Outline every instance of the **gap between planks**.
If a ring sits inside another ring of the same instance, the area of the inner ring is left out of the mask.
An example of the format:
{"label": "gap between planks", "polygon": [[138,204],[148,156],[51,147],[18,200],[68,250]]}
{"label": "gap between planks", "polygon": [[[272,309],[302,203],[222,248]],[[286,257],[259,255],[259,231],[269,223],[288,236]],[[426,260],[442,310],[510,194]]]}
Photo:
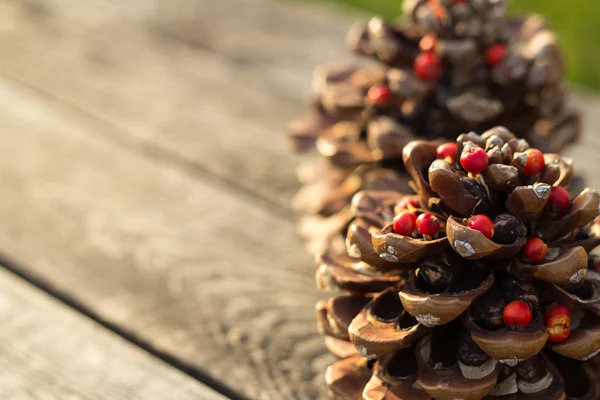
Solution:
{"label": "gap between planks", "polygon": [[0,377],[0,398],[6,400],[46,398],[63,399],[67,398],[129,400],[174,399],[226,400],[222,396],[90,320],[4,269],[0,269],[0,321],[2,328],[0,335],[0,363],[3,371]]}
{"label": "gap between planks", "polygon": [[[28,268],[20,266],[12,260],[0,255],[0,278],[10,273],[50,296],[53,300],[62,304],[82,316],[96,323],[137,348],[141,351],[145,352],[186,375],[215,392],[211,397],[207,397],[206,400],[221,399],[217,393],[232,400],[248,400],[248,398],[230,388],[199,369],[189,366],[170,354],[155,348],[149,343],[132,332],[112,322],[99,313],[77,301],[76,297],[48,281],[39,277]],[[205,396],[209,396],[208,390]]]}

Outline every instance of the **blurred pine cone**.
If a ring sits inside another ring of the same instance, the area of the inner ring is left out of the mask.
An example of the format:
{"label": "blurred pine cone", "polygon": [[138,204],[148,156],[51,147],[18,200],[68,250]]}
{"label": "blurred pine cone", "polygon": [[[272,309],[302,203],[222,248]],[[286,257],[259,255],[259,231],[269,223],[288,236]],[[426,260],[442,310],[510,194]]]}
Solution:
{"label": "blurred pine cone", "polygon": [[391,24],[375,17],[366,25],[355,25],[348,35],[348,44],[352,50],[376,61],[361,64],[317,68],[313,82],[315,94],[310,115],[290,124],[289,135],[296,150],[303,151],[316,148],[326,161],[304,167],[301,174],[304,188],[296,198],[295,206],[308,215],[301,228],[312,253],[318,254],[332,242],[340,244],[348,218],[348,202],[358,189],[389,187],[395,189],[406,187],[406,179],[401,163],[397,162],[405,145],[415,138],[452,138],[459,132],[482,131],[498,124],[521,134],[535,147],[547,152],[559,152],[568,143],[576,139],[579,131],[579,117],[565,105],[567,91],[563,82],[564,64],[556,38],[539,15],[522,18],[506,17],[504,0],[405,0],[403,18]]}
{"label": "blurred pine cone", "polygon": [[348,255],[322,255],[317,262],[317,282],[320,289],[339,292],[333,298],[317,303],[317,319],[329,350],[342,359],[328,369],[326,377],[332,399],[406,399],[439,400],[462,399],[600,399],[600,367],[597,355],[600,350],[600,263],[590,253],[600,242],[599,193],[587,188],[572,198],[566,190],[573,176],[572,162],[555,154],[543,153],[499,126],[478,135],[473,132],[459,136],[455,142],[413,141],[404,148],[403,159],[416,195],[406,195],[394,190],[362,190],[352,198],[351,219],[346,240]]}

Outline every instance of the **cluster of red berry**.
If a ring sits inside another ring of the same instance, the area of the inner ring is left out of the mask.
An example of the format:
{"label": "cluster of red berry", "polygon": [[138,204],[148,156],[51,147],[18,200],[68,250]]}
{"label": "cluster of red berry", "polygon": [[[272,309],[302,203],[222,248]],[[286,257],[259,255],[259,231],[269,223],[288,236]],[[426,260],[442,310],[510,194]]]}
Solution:
{"label": "cluster of red berry", "polygon": [[[417,216],[414,212],[408,211],[407,203],[398,205],[399,214],[395,217],[393,227],[394,232],[406,236],[410,236],[416,228],[420,235],[434,236],[439,232],[440,224],[436,217],[430,213],[424,213]],[[466,146],[460,156],[460,163],[464,170],[472,174],[478,174],[486,170],[489,164],[489,159],[485,150],[477,146]],[[540,238],[530,238],[523,250],[523,254],[526,261],[533,264],[537,264],[543,261],[547,254],[548,246]],[[563,213],[567,211],[571,204],[570,196],[565,188],[557,186],[552,188],[548,205],[553,213]],[[522,170],[525,175],[531,176],[539,174],[545,169],[545,162],[543,153],[537,149],[529,149],[525,152],[527,156],[527,160]],[[482,233],[486,238],[491,239],[494,234],[494,225],[492,219],[486,215],[472,215],[467,221],[467,226]],[[457,143],[449,142],[439,146],[436,151],[437,157],[453,164],[457,155],[458,147]]]}
{"label": "cluster of red berry", "polygon": [[[547,331],[550,341],[556,343],[566,340],[570,335],[570,314],[567,306],[553,305],[546,312],[545,318]],[[516,300],[506,306],[503,313],[504,323],[513,328],[521,328],[529,324],[532,319],[532,312],[529,306],[522,301]],[[488,165],[488,156],[484,149],[476,146],[472,146],[464,149],[460,157],[460,163],[467,172],[474,174],[478,174],[484,171]],[[523,256],[528,263],[538,264],[545,259],[548,249],[548,245],[538,238],[530,238],[523,249]],[[561,187],[552,187],[549,202],[549,207],[553,213],[564,213],[569,209],[571,201],[567,190]],[[530,149],[526,151],[527,157],[526,163],[522,170],[525,175],[532,176],[540,173],[546,168],[543,153],[536,149]],[[482,233],[486,238],[491,239],[494,234],[494,223],[487,215],[473,215],[467,221],[467,226]],[[437,156],[450,162],[455,161],[457,150],[457,143],[447,143],[438,147]]]}
{"label": "cluster of red berry", "polygon": [[[545,310],[545,325],[549,340],[553,343],[559,343],[564,341],[569,338],[571,334],[570,311],[566,306],[553,304]],[[515,300],[506,305],[503,311],[503,319],[506,325],[514,329],[523,328],[531,322],[533,317],[531,308],[524,302],[520,300]]]}
{"label": "cluster of red berry", "polygon": [[[439,221],[432,213],[423,213],[418,216],[415,212],[418,207],[415,197],[407,197],[395,208],[398,213],[393,222],[393,229],[396,233],[407,236],[412,235],[415,231],[424,236],[432,236],[437,234],[440,228]],[[551,342],[558,343],[567,339],[571,333],[569,308],[561,305],[553,305],[546,310],[545,317],[546,329]],[[503,310],[503,319],[506,325],[514,329],[523,328],[532,322],[533,314],[528,304],[520,300],[511,301]],[[485,150],[478,146],[470,145],[464,148],[460,155],[459,162],[463,169],[471,174],[479,174],[487,169],[489,162],[488,156]],[[523,260],[532,264],[539,264],[545,259],[549,246],[539,238],[533,237],[528,240],[522,251]],[[548,206],[552,213],[564,213],[570,208],[571,202],[568,192],[563,187],[552,187]],[[543,172],[545,168],[545,162],[543,153],[536,149],[529,149],[525,152],[527,157],[522,173],[527,176],[534,176]],[[491,239],[494,235],[495,230],[493,221],[489,216],[482,214],[471,216],[466,222],[467,226],[482,233],[486,238]],[[458,145],[454,143],[444,143],[437,148],[436,154],[439,159],[443,159],[450,163],[454,163],[458,155]]]}
{"label": "cluster of red berry", "polygon": [[[460,155],[460,164],[466,172],[477,175],[486,170],[489,164],[489,158],[487,152],[482,148],[476,145],[465,146]],[[531,148],[525,151],[527,158],[525,165],[522,169],[523,174],[529,176],[533,176],[542,172],[545,167],[545,161],[543,153],[540,150]],[[551,203],[557,203],[553,205],[559,211],[566,211],[570,203],[567,191],[563,188],[558,187],[553,189],[554,194],[551,198]],[[450,142],[440,145],[437,149],[437,157],[446,160],[450,162],[454,162],[456,158],[458,147],[456,143]],[[562,195],[567,194],[566,200]]]}
{"label": "cluster of red berry", "polygon": [[[421,39],[419,46],[421,52],[416,58],[413,65],[413,71],[417,77],[424,81],[431,82],[437,81],[441,76],[443,72],[442,63],[435,51],[437,40],[435,34],[428,34]],[[502,43],[495,43],[486,50],[485,57],[487,62],[490,66],[494,66],[498,64],[503,60],[507,53],[506,45]]]}
{"label": "cluster of red berry", "polygon": [[[435,48],[438,40],[434,34],[427,34],[420,40],[419,47],[421,51],[414,61],[413,66],[413,73],[420,79],[427,82],[434,82],[440,79],[443,73],[442,61],[439,56],[435,53]],[[376,106],[382,106],[390,103],[393,98],[393,93],[387,84],[379,84],[370,88],[367,93],[365,99],[367,103]],[[498,64],[503,60],[507,53],[506,45],[502,43],[497,43],[490,46],[486,51],[485,57],[487,62],[490,66],[494,66]]]}
{"label": "cluster of red berry", "polygon": [[[488,167],[489,161],[487,153],[481,147],[475,146],[470,146],[464,148],[460,156],[460,165],[468,172],[474,174],[478,174],[484,171]],[[547,255],[548,246],[540,238],[530,238],[523,250],[523,254],[526,261],[533,264],[537,264],[543,261]],[[558,214],[566,212],[570,208],[571,200],[568,191],[564,188],[559,186],[551,187],[551,192],[548,204],[551,212]],[[545,167],[545,162],[543,153],[537,149],[529,149],[525,152],[527,155],[527,160],[522,170],[523,174],[529,176],[533,176],[542,173]],[[486,215],[474,215],[468,219],[467,226],[472,229],[482,232],[486,238],[491,239],[494,234],[494,225],[492,220]],[[458,148],[456,143],[447,143],[440,145],[437,149],[437,157],[448,161],[449,162],[454,162]]]}
{"label": "cluster of red berry", "polygon": [[416,76],[423,81],[432,82],[437,81],[441,76],[443,72],[442,65],[440,58],[436,55],[434,51],[436,44],[436,37],[433,35],[426,35],[420,42],[421,53],[416,57],[413,66],[413,70]]}
{"label": "cluster of red berry", "polygon": [[[397,214],[393,221],[393,231],[398,234],[405,236],[411,236],[416,231],[419,235],[433,237],[440,231],[440,224],[438,218],[432,213],[425,212],[418,215],[414,212],[407,209]],[[396,209],[400,209],[399,205]]]}

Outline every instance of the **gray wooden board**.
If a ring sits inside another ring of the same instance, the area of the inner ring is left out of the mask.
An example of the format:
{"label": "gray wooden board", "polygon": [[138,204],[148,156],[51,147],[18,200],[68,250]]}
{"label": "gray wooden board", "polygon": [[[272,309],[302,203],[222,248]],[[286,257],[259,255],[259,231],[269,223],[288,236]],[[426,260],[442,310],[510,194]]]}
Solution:
{"label": "gray wooden board", "polygon": [[119,326],[161,353],[168,353],[187,366],[198,369],[251,398],[271,399],[294,398],[315,399],[324,394],[322,371],[332,359],[324,353],[322,340],[316,332],[313,308],[318,296],[314,288],[312,263],[294,232],[293,223],[275,215],[245,196],[205,182],[161,161],[136,154],[105,139],[102,133],[108,133],[111,128],[79,115],[19,84],[0,79],[0,115],[3,143],[0,147],[0,176],[6,195],[0,197],[0,252],[24,266],[25,272],[65,293],[107,322]]}
{"label": "gray wooden board", "polygon": [[155,400],[177,399],[182,400],[219,400],[224,398],[185,375],[126,342],[117,336],[71,310],[28,283],[5,271],[0,270],[0,394],[2,400],[50,399]]}
{"label": "gray wooden board", "polygon": [[[202,50],[226,57],[229,63],[236,62],[246,70],[253,70],[254,79],[241,84],[260,85],[268,88],[273,96],[297,99],[298,95],[310,93],[310,77],[315,66],[332,62],[358,60],[345,48],[345,36],[352,21],[366,21],[369,17],[355,13],[346,15],[338,7],[327,7],[317,2],[284,0],[231,0],[223,1],[201,0],[173,0],[166,2],[159,0],[131,0],[119,8],[123,13],[156,27]],[[104,0],[113,4],[120,4],[119,0]]]}

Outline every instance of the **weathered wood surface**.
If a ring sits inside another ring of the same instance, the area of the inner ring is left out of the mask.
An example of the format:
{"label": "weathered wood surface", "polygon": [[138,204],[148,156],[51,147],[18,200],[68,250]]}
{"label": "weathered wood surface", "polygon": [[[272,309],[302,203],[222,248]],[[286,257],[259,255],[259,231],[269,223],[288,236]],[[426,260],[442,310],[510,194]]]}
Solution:
{"label": "weathered wood surface", "polygon": [[[176,161],[201,171],[206,171],[285,208],[295,190],[294,168],[295,162],[287,149],[285,137],[281,134],[288,120],[303,111],[301,99],[285,85],[280,87],[269,76],[271,71],[179,41],[151,25],[152,15],[141,21],[127,17],[127,10],[121,10],[122,2],[55,0],[29,0],[15,3],[15,27],[0,38],[0,51],[3,56],[0,71],[49,93],[73,107],[102,119],[116,128],[115,139],[166,157],[176,157]],[[226,4],[230,2],[208,2],[202,2],[202,7],[210,7],[208,3]],[[158,6],[151,12],[161,14]]]}
{"label": "weathered wood surface", "polygon": [[4,221],[0,236],[1,252],[25,266],[25,272],[63,292],[106,321],[130,332],[157,351],[175,356],[185,365],[207,373],[252,398],[318,398],[322,387],[320,374],[330,358],[323,355],[322,341],[316,333],[313,310],[317,295],[314,289],[311,264],[294,232],[293,224],[239,194],[196,178],[168,164],[114,145],[103,136],[110,128],[64,108],[18,84],[0,80],[0,117],[6,146],[0,147],[0,178],[8,195],[0,197],[0,219]]}
{"label": "weathered wood surface", "polygon": [[[348,55],[341,44],[349,21],[296,4],[275,0],[175,0],[167,2],[155,0],[14,0],[4,5],[12,17],[0,25],[0,74],[0,116],[4,146],[0,147],[0,176],[7,192],[0,199],[0,242],[3,253],[18,261],[22,273],[63,293],[103,321],[132,334],[152,350],[171,356],[191,370],[206,373],[252,399],[324,399],[323,370],[328,361],[313,321],[314,288],[312,264],[295,233],[288,202],[297,187],[293,171],[298,157],[290,157],[282,131],[289,119],[304,112],[302,98],[307,94],[313,65]],[[577,150],[577,170],[589,173],[590,183],[600,188],[600,175],[592,176],[599,139],[589,130]],[[590,127],[599,126],[596,99],[582,101]]]}
{"label": "weathered wood surface", "polygon": [[163,400],[167,399],[196,400],[219,400],[224,398],[185,375],[135,347],[93,322],[85,319],[28,283],[0,269],[0,364],[2,371],[0,375],[0,398],[4,400],[59,399]]}

